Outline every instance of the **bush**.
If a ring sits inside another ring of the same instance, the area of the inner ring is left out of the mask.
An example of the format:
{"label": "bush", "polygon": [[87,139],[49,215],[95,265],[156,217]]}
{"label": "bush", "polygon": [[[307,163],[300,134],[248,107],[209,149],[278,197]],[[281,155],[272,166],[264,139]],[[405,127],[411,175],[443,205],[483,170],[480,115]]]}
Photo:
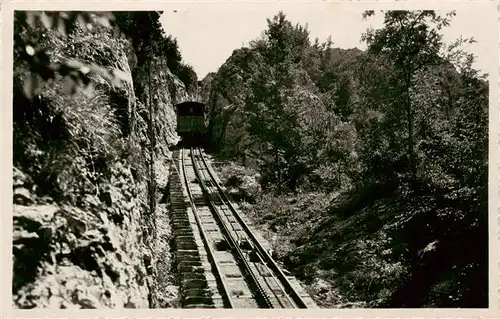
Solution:
{"label": "bush", "polygon": [[[94,74],[90,75],[95,81],[92,90],[71,91],[74,84],[72,78],[56,74],[53,79],[41,82],[40,94],[31,100],[26,97],[22,85],[29,76],[25,65],[19,64],[14,73],[14,163],[30,174],[39,186],[38,190],[41,195],[49,195],[59,200],[77,201],[87,193],[95,195],[99,193],[99,184],[109,177],[109,165],[122,157],[125,142],[122,138],[122,124],[117,114],[120,111],[112,106],[112,94],[123,96],[126,103],[130,97],[127,91],[131,84],[112,86],[106,79]],[[98,63],[108,66],[119,68],[128,63],[125,56],[116,55],[126,51],[126,41],[112,38],[110,32],[95,25],[94,33],[76,27],[65,43],[57,32],[48,31],[40,38],[51,59],[59,60],[69,58],[74,58],[91,63]]]}
{"label": "bush", "polygon": [[218,168],[220,178],[223,183],[228,189],[233,198],[237,200],[245,200],[254,203],[256,199],[260,196],[261,192],[260,179],[260,175],[253,170],[233,163],[228,164],[230,165],[225,165]]}

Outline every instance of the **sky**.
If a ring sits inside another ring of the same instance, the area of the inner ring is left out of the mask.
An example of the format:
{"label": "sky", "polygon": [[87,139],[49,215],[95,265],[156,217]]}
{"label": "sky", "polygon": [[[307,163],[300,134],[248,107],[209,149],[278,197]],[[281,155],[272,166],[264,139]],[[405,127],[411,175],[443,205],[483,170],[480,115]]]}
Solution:
{"label": "sky", "polygon": [[475,67],[487,74],[492,66],[492,61],[498,66],[498,57],[495,56],[498,37],[495,33],[497,26],[496,8],[489,3],[466,2],[441,4],[441,7],[429,7],[437,2],[421,7],[407,7],[407,4],[395,3],[376,3],[364,4],[353,2],[340,3],[336,2],[264,2],[188,2],[170,3],[164,7],[164,12],[160,19],[165,32],[176,38],[185,63],[192,65],[200,80],[210,72],[215,72],[227,60],[234,50],[248,45],[250,41],[258,38],[267,26],[266,18],[271,18],[281,10],[293,24],[308,25],[311,42],[317,37],[323,42],[331,35],[333,47],[366,49],[366,45],[361,42],[361,35],[369,27],[382,27],[383,17],[379,10],[374,17],[363,20],[361,14],[366,9],[397,9],[395,5],[406,6],[401,9],[436,9],[443,13],[454,9],[457,14],[453,19],[450,27],[443,30],[444,42],[450,43],[459,37],[474,37],[478,42],[467,46],[466,50],[476,55]]}

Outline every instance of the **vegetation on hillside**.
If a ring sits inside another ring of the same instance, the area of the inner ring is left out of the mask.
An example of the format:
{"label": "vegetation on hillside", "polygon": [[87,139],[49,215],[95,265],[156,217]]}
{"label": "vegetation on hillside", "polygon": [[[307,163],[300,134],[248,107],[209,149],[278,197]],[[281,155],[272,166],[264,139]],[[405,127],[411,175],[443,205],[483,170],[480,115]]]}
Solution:
{"label": "vegetation on hillside", "polygon": [[116,19],[116,23],[122,32],[130,38],[135,51],[137,55],[138,66],[145,65],[148,56],[155,55],[164,59],[167,67],[174,74],[185,84],[187,90],[191,91],[196,89],[197,81],[197,76],[193,68],[189,65],[182,62],[182,56],[177,43],[177,40],[170,35],[166,35],[159,21],[161,12],[145,11],[123,12],[113,12]]}
{"label": "vegetation on hillside", "polygon": [[[331,42],[310,41],[307,28],[291,24],[282,12],[270,20],[262,37],[252,42],[248,48],[237,49],[208,81],[210,89],[208,96],[211,146],[220,156],[258,170],[263,191],[246,210],[257,221],[281,239],[275,242],[279,257],[300,278],[307,282],[318,303],[326,307],[355,305],[377,307],[486,307],[488,303],[487,209],[488,133],[488,82],[472,66],[474,57],[461,49],[462,44],[473,39],[459,39],[451,45],[444,44],[440,31],[451,23],[454,13],[439,15],[433,11],[389,11],[384,13],[384,25],[381,29],[367,31],[362,37],[369,47],[366,51],[334,49]],[[315,198],[330,198],[327,204],[313,204]],[[374,12],[365,12],[364,19]]]}

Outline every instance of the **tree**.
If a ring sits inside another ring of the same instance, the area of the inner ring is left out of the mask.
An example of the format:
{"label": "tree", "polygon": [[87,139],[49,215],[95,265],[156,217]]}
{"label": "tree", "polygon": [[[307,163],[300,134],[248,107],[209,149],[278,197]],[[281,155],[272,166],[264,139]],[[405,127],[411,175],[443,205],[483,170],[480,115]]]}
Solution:
{"label": "tree", "polygon": [[135,11],[123,12],[119,11],[113,13],[116,19],[116,23],[124,34],[130,38],[138,59],[138,65],[140,66],[147,62],[147,58],[150,48],[155,43],[157,52],[165,40],[165,35],[159,20],[161,12],[151,11]]}
{"label": "tree", "polygon": [[[376,31],[370,29],[364,37],[369,45],[369,53],[384,60],[393,70],[390,82],[372,102],[388,100],[387,107],[382,114],[386,117],[382,122],[381,128],[393,127],[396,131],[404,124],[407,137],[404,150],[408,160],[413,196],[407,196],[409,221],[405,223],[402,233],[410,232],[407,239],[411,278],[394,297],[391,306],[417,307],[428,302],[446,305],[452,304],[460,306],[487,306],[487,136],[487,114],[488,96],[487,85],[472,67],[472,55],[465,53],[460,47],[461,43],[474,41],[461,39],[449,46],[443,44],[439,30],[448,25],[453,12],[441,17],[430,11],[393,11],[385,14],[384,28]],[[419,254],[424,244],[437,239],[436,253],[431,257],[423,257]],[[443,277],[454,278],[447,282]],[[384,157],[391,157],[389,151]],[[432,276],[426,269],[432,269]]]}
{"label": "tree", "polygon": [[271,183],[276,185],[278,192],[281,192],[284,186],[294,188],[294,157],[297,153],[300,136],[297,131],[297,113],[289,99],[290,92],[293,86],[293,73],[296,68],[297,58],[301,51],[296,49],[308,45],[307,31],[302,28],[294,28],[281,11],[273,20],[268,20],[268,28],[264,33],[264,41],[265,45],[260,47],[260,51],[257,55],[260,60],[258,64],[263,66],[254,75],[250,84],[251,92],[245,103],[246,113],[249,119],[248,130],[250,135],[257,141],[262,143],[265,174]]}
{"label": "tree", "polygon": [[167,60],[167,66],[174,74],[178,74],[177,72],[180,66],[181,66],[182,56],[180,52],[178,47],[177,40],[169,35],[161,42],[163,48],[161,49]]}
{"label": "tree", "polygon": [[177,74],[179,78],[185,85],[188,92],[191,92],[197,88],[197,84],[198,80],[197,75],[192,66],[191,66],[187,64],[181,64],[178,69]]}
{"label": "tree", "polygon": [[[441,63],[440,51],[443,45],[442,36],[438,31],[443,27],[449,25],[450,18],[456,14],[451,12],[442,17],[430,10],[422,11],[389,11],[385,13],[384,27],[377,30],[370,29],[362,36],[368,45],[368,52],[385,58],[393,64],[395,71],[396,81],[394,81],[393,96],[396,101],[395,107],[402,107],[406,116],[407,151],[406,152],[411,181],[415,181],[416,175],[414,123],[415,109],[411,96],[414,78],[418,71],[424,68]],[[364,17],[372,15],[373,11],[364,12]]]}

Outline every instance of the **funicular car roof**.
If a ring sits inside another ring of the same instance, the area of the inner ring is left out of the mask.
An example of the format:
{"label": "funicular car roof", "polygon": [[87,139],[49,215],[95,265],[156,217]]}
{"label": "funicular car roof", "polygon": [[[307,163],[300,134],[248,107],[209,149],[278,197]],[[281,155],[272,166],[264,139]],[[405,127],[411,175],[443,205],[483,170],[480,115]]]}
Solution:
{"label": "funicular car roof", "polygon": [[191,101],[188,101],[177,104],[176,107],[176,108],[179,113],[179,110],[184,110],[189,107],[194,107],[197,111],[201,109],[204,112],[206,112],[207,108],[205,104],[200,102]]}

